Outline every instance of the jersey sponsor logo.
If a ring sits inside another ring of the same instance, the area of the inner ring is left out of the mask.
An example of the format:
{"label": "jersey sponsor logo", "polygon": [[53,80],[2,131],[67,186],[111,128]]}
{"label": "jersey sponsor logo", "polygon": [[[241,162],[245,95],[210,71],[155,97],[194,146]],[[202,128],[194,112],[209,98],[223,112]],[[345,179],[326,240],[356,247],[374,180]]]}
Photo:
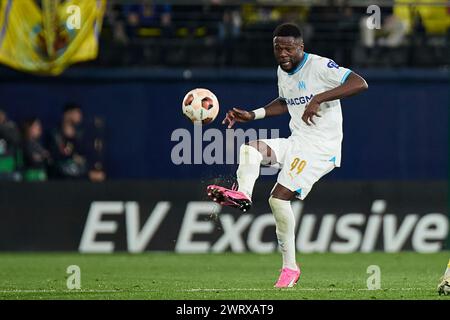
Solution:
{"label": "jersey sponsor logo", "polygon": [[330,59],[327,65],[328,68],[334,68],[339,69],[339,65],[334,62],[334,61]]}
{"label": "jersey sponsor logo", "polygon": [[302,105],[307,103],[313,98],[313,94],[312,94],[308,96],[304,96],[293,98],[287,98],[285,99],[286,103],[290,106],[297,105]]}

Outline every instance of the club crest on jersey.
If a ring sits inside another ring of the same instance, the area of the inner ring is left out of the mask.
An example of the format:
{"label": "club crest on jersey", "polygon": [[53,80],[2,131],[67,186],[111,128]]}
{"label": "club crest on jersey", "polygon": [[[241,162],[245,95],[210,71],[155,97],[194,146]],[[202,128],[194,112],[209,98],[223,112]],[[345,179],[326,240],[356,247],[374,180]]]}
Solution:
{"label": "club crest on jersey", "polygon": [[339,65],[334,62],[334,61],[330,59],[327,65],[328,68],[334,68],[339,69]]}
{"label": "club crest on jersey", "polygon": [[304,81],[299,81],[298,85],[298,89],[301,89],[306,90],[306,85]]}

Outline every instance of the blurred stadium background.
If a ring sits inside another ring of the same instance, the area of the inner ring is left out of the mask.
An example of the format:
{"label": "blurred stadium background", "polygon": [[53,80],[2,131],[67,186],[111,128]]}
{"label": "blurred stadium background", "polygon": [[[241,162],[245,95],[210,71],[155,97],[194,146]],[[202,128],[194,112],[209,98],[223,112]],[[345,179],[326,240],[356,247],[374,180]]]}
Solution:
{"label": "blurred stadium background", "polygon": [[[298,249],[300,253],[400,252],[441,253],[448,248],[448,148],[450,37],[450,8],[448,2],[439,0],[361,1],[316,0],[298,1],[180,1],[120,0],[20,1],[0,0],[0,220],[0,250],[11,252],[37,251],[116,252],[174,251],[178,253],[237,252],[276,253],[275,227],[266,199],[275,179],[275,175],[260,177],[255,192],[255,208],[246,216],[225,208],[220,213],[206,198],[204,190],[208,183],[219,179],[229,181],[238,166],[231,164],[174,164],[171,158],[173,148],[179,141],[172,136],[175,129],[184,128],[193,134],[193,126],[181,114],[181,102],[186,92],[196,87],[207,87],[217,95],[221,108],[218,119],[203,129],[216,129],[226,135],[221,122],[227,109],[236,106],[252,109],[263,105],[277,96],[276,67],[272,51],[272,31],[280,22],[293,21],[300,25],[304,33],[305,51],[326,56],[362,75],[369,84],[368,92],[343,101],[344,131],[342,166],[320,181],[304,203],[295,203],[298,226]],[[281,137],[289,134],[287,116],[243,125],[243,129],[279,129]],[[366,21],[374,12],[366,13],[369,5],[379,5],[381,29],[368,29]],[[67,11],[68,6],[74,4],[80,7],[80,28],[71,30],[67,25],[77,23],[76,11]],[[224,150],[238,150],[239,145],[224,146]]]}

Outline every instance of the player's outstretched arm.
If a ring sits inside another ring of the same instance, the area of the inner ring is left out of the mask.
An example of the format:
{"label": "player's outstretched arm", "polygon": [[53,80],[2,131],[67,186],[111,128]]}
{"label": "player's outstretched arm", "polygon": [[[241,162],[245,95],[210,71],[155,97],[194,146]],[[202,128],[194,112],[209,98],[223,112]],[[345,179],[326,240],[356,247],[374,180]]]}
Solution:
{"label": "player's outstretched arm", "polygon": [[364,78],[357,74],[352,71],[345,82],[341,85],[335,88],[316,95],[312,98],[304,112],[302,119],[306,124],[310,125],[309,121],[314,124],[313,116],[321,117],[318,113],[320,104],[324,102],[340,99],[347,97],[352,96],[361,92],[368,89],[368,85]]}
{"label": "player's outstretched arm", "polygon": [[[222,123],[223,124],[228,124],[228,128],[232,128],[233,125],[237,122],[246,122],[254,120],[256,115],[254,111],[248,111],[237,108],[232,108],[234,109],[228,111],[226,116]],[[274,116],[283,114],[289,111],[288,110],[285,100],[281,98],[277,98],[262,108],[260,109],[264,109],[264,117]]]}

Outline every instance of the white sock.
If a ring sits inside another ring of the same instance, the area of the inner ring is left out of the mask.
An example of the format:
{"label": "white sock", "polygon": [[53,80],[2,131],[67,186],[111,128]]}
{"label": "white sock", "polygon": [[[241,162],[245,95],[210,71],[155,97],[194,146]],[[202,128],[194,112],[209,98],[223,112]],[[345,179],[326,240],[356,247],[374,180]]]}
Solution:
{"label": "white sock", "polygon": [[449,260],[446,270],[444,274],[444,277],[450,277],[450,260]]}
{"label": "white sock", "polygon": [[251,146],[243,144],[240,148],[240,154],[239,159],[240,163],[237,171],[238,191],[243,192],[251,198],[255,182],[259,176],[261,160],[262,162],[263,157],[259,151],[255,148]]}
{"label": "white sock", "polygon": [[283,268],[287,268],[297,270],[296,258],[295,235],[295,220],[293,212],[290,201],[277,199],[271,196],[269,199],[269,203],[271,207],[276,223],[276,232],[279,245],[281,250],[283,261]]}

